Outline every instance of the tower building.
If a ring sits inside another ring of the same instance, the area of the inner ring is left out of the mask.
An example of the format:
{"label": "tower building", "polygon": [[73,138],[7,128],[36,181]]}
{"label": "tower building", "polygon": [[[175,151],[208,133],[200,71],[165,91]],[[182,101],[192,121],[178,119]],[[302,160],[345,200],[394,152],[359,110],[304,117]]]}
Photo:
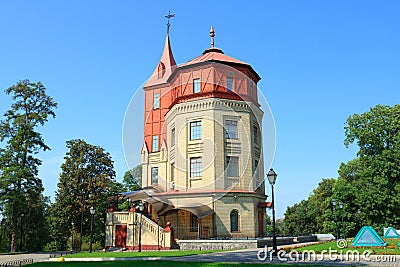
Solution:
{"label": "tower building", "polygon": [[[224,54],[222,50],[214,46],[215,31],[210,27],[211,46],[200,55],[178,66],[174,58],[168,32],[166,37],[162,55],[153,73],[144,86],[144,136],[141,154],[142,174],[142,190],[128,193],[123,196],[133,201],[142,201],[144,208],[143,216],[165,227],[169,221],[174,230],[173,239],[195,239],[256,237],[265,235],[265,218],[266,198],[264,184],[264,168],[262,138],[262,124],[263,112],[258,101],[257,84],[261,78],[249,64]],[[108,227],[108,235],[117,236],[115,225]],[[136,247],[135,240],[127,242]],[[111,246],[116,246],[115,241],[110,241]],[[133,224],[132,231],[136,234]]]}

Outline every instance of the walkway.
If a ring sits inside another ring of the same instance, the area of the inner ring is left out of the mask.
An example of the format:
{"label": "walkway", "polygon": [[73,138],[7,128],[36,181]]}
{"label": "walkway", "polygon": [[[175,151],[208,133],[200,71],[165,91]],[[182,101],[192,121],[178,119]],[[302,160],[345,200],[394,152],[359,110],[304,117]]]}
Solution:
{"label": "walkway", "polygon": [[5,255],[0,255],[0,264],[6,263],[12,261],[20,260],[33,259],[34,262],[48,261],[50,254],[48,253],[30,253],[29,254],[25,254]]}

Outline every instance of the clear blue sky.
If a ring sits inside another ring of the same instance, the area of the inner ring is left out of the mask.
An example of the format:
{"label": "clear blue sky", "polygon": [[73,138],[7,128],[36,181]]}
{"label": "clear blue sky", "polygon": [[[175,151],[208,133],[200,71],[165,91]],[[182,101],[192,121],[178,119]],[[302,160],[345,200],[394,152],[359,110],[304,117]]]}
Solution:
{"label": "clear blue sky", "polygon": [[[275,118],[277,133],[277,148],[273,167],[279,174],[276,186],[277,215],[281,217],[287,207],[307,197],[323,177],[336,177],[339,164],[355,157],[355,146],[347,150],[343,144],[344,134],[343,125],[350,114],[363,112],[377,104],[395,105],[400,99],[400,1],[394,1],[251,1],[204,1],[200,2],[178,1],[0,1],[0,91],[27,77],[32,81],[42,81],[48,89],[48,93],[58,102],[57,117],[49,122],[41,131],[52,150],[39,155],[44,162],[39,172],[45,186],[45,194],[54,196],[61,164],[66,151],[65,140],[81,138],[93,144],[102,146],[112,154],[119,181],[127,169],[122,150],[122,125],[125,111],[134,92],[151,74],[157,63],[162,51],[166,28],[164,15],[170,10],[177,15],[171,22],[171,43],[176,61],[181,64],[199,55],[209,46],[209,28],[213,24],[216,32],[215,43],[227,54],[251,64],[262,78],[259,86],[267,98]],[[9,108],[10,99],[2,93],[0,97],[0,113]]]}

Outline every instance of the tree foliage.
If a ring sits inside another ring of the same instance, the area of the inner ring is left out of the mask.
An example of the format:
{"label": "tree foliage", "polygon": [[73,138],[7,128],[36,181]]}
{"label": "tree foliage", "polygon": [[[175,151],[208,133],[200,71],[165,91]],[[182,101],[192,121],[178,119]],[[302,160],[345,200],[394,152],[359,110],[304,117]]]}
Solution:
{"label": "tree foliage", "polygon": [[[43,125],[48,121],[49,117],[55,117],[54,109],[56,108],[57,104],[51,97],[46,94],[46,89],[41,82],[33,83],[28,80],[23,80],[5,90],[6,94],[11,95],[13,102],[10,109],[4,114],[4,118],[0,123],[0,141],[6,146],[0,149],[0,205],[4,211],[3,215],[6,219],[5,224],[9,225],[11,240],[11,251],[17,251],[17,246],[18,238],[21,234],[22,214],[24,214],[24,221],[43,219],[45,210],[44,199],[42,195],[43,187],[41,180],[38,176],[38,168],[41,164],[41,160],[34,156],[42,150],[48,150],[49,148],[45,143],[41,133],[37,131],[38,127]],[[25,246],[29,249],[35,248],[42,243],[34,243],[40,239],[45,239],[43,225],[37,228],[33,227],[30,229],[32,238],[27,240]],[[37,222],[40,224],[44,222]]]}
{"label": "tree foliage", "polygon": [[313,190],[312,194],[308,198],[293,206],[287,208],[284,219],[287,231],[290,235],[309,234],[325,232],[327,229],[326,221],[328,216],[327,212],[329,208],[328,198],[333,194],[332,190],[336,180],[334,179],[323,179],[319,184],[317,188]]}
{"label": "tree foliage", "polygon": [[[94,241],[98,241],[104,244],[104,235],[105,211],[108,196],[113,193],[115,174],[113,163],[110,154],[101,147],[88,144],[84,140],[76,139],[67,141],[68,152],[64,158],[64,162],[61,167],[62,171],[59,180],[55,203],[51,206],[51,215],[52,237],[56,242],[58,249],[65,249],[67,245],[67,241],[72,231],[80,233],[81,223],[82,222],[82,236],[90,235],[90,216],[89,209],[92,205],[96,210],[93,230],[94,236]],[[82,205],[84,214],[82,221]]]}
{"label": "tree foliage", "polygon": [[141,165],[137,165],[132,169],[128,171],[125,172],[123,179],[123,184],[128,191],[133,191],[137,190],[141,188],[142,166]]}
{"label": "tree foliage", "polygon": [[[345,143],[347,147],[356,142],[359,148],[356,159],[340,165],[338,182],[335,188],[335,197],[339,199],[345,203],[345,210],[346,232],[352,235],[355,231],[351,229],[358,224],[371,225],[378,229],[389,226],[400,227],[400,210],[398,209],[400,202],[400,105],[391,106],[377,105],[361,115],[355,114],[349,117],[346,124],[345,129],[346,136]],[[360,215],[358,215],[357,209],[360,209]]]}
{"label": "tree foliage", "polygon": [[[363,225],[371,225],[377,229],[390,226],[400,228],[400,183],[400,105],[388,106],[378,105],[361,114],[354,114],[348,118],[345,127],[345,138],[344,143],[346,148],[355,142],[359,148],[356,158],[340,165],[338,172],[339,176],[336,182],[330,184],[332,190],[329,194],[328,186],[321,196],[310,202],[310,200],[315,194],[307,200],[288,208],[285,214],[285,219],[289,228],[292,233],[298,233],[307,226],[303,223],[304,217],[309,221],[306,225],[313,225],[314,220],[318,221],[316,230],[322,230],[336,235],[336,225],[340,237],[354,236]],[[332,204],[332,199],[343,204],[343,209],[336,205],[335,210]],[[335,215],[336,214],[337,224],[335,224]],[[321,222],[324,227],[320,228]],[[316,210],[317,212],[309,212]]]}

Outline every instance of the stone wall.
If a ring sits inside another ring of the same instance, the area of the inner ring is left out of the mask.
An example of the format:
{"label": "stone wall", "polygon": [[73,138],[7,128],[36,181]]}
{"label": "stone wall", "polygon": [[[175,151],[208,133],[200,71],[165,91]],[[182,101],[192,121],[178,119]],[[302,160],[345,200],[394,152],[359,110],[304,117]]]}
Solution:
{"label": "stone wall", "polygon": [[[253,249],[265,247],[265,246],[272,247],[272,239],[255,239],[247,240],[242,240],[178,240],[177,242],[181,250],[223,250],[246,249]],[[312,242],[316,242],[317,240],[316,236],[300,236],[302,237],[297,237],[277,238],[277,245],[287,245],[299,243]]]}

